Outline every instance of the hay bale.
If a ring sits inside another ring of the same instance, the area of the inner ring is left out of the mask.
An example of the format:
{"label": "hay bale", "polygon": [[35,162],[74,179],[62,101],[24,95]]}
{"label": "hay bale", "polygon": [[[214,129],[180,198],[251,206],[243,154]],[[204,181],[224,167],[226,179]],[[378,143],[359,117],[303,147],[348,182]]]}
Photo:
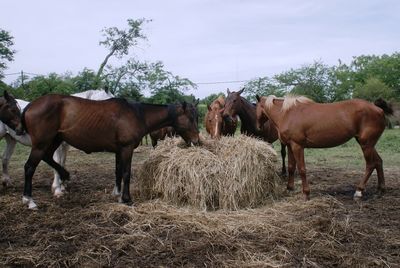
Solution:
{"label": "hay bale", "polygon": [[190,205],[202,209],[215,209],[219,208],[233,210],[249,207],[255,207],[276,196],[278,178],[276,171],[277,155],[273,148],[268,144],[260,140],[242,135],[235,137],[223,137],[217,141],[204,139],[203,146],[185,148],[180,138],[167,139],[159,144],[156,149],[151,152],[148,158],[138,171],[138,187],[142,198],[150,198],[159,197],[168,202],[178,205]]}

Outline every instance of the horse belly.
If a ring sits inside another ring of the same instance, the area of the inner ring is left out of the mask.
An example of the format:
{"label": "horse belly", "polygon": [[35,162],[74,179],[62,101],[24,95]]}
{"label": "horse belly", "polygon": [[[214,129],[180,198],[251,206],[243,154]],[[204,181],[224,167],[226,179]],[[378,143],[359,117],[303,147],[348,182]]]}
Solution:
{"label": "horse belly", "polygon": [[105,131],[101,129],[91,130],[93,129],[88,129],[76,131],[73,129],[66,131],[60,133],[64,141],[76,148],[81,150],[87,153],[104,151],[115,152],[117,149],[114,132],[109,130],[110,131]]}
{"label": "horse belly", "polygon": [[305,132],[305,147],[312,148],[326,148],[338,146],[346,142],[352,138],[355,134],[348,130],[344,129],[334,129],[328,128],[330,129],[320,129],[308,131]]}

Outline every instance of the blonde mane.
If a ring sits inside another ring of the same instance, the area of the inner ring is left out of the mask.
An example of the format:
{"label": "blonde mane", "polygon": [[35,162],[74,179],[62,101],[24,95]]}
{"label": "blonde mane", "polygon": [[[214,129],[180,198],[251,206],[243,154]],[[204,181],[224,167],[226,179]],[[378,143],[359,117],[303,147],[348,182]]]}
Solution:
{"label": "blonde mane", "polygon": [[295,106],[297,103],[301,103],[306,104],[313,103],[314,101],[304,96],[288,95],[286,95],[282,106],[282,111],[284,112],[288,111],[291,107]]}
{"label": "blonde mane", "polygon": [[308,104],[310,103],[314,103],[314,101],[306,97],[302,96],[290,95],[291,94],[287,95],[283,98],[279,98],[273,95],[266,97],[265,105],[267,109],[270,109],[273,105],[273,101],[276,100],[283,100],[283,102],[281,110],[282,112],[286,112],[287,111],[298,103]]}

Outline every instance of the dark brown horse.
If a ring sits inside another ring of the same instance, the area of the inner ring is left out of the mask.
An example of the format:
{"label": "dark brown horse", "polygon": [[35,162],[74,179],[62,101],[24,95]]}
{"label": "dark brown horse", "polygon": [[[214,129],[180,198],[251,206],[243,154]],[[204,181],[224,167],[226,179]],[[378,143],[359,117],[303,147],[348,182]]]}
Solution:
{"label": "dark brown horse", "polygon": [[157,130],[150,132],[150,136],[153,148],[155,148],[157,145],[157,141],[162,140],[163,140],[167,137],[171,138],[175,136],[176,136],[176,132],[173,127],[168,126]]}
{"label": "dark brown horse", "polygon": [[0,120],[12,129],[16,130],[16,131],[20,136],[22,133],[22,126],[20,118],[21,118],[21,113],[17,102],[15,98],[6,91],[4,91],[4,93],[3,97],[0,97]]}
{"label": "dark brown horse", "polygon": [[[244,98],[240,96],[244,89],[237,92],[230,92],[229,89],[227,91],[228,95],[225,102],[225,106],[223,114],[225,121],[230,121],[232,117],[239,116],[241,123],[241,133],[246,135],[260,138],[267,142],[272,143],[278,139],[278,134],[277,130],[272,123],[268,121],[264,122],[261,128],[257,128],[256,106]],[[286,146],[281,143],[282,170],[282,174],[286,174],[285,158],[286,156]]]}
{"label": "dark brown horse", "polygon": [[173,126],[176,131],[188,144],[192,143],[199,144],[199,134],[197,122],[198,117],[196,108],[191,104],[159,105],[136,103],[129,102],[123,99],[112,99],[101,101],[93,101],[75,97],[54,94],[43,96],[30,103],[22,114],[22,123],[31,137],[32,147],[30,155],[25,165],[25,180],[23,200],[32,209],[37,207],[32,198],[32,178],[38,163],[42,160],[58,171],[63,182],[69,179],[69,173],[53,160],[53,153],[63,141],[87,153],[104,151],[116,153],[116,188],[114,192],[118,194],[121,192],[121,182],[123,178],[123,189],[120,201],[127,204],[131,203],[131,198],[129,188],[131,173],[131,162],[133,150],[138,146],[143,136],[152,131],[165,126]]}
{"label": "dark brown horse", "polygon": [[236,130],[237,126],[237,117],[234,117],[233,120],[227,121],[223,120],[223,116],[222,115],[225,104],[225,100],[223,96],[219,96],[218,98],[214,100],[211,104],[207,106],[208,110],[205,117],[205,124],[206,130],[210,135],[212,139],[220,139],[221,135],[226,136],[233,136]]}
{"label": "dark brown horse", "polygon": [[376,169],[378,177],[378,190],[384,192],[385,184],[382,161],[375,148],[377,142],[385,128],[385,114],[393,114],[392,110],[383,99],[375,105],[363,100],[356,99],[326,104],[315,103],[308,98],[288,96],[284,98],[276,98],[275,96],[257,97],[257,117],[259,125],[268,119],[275,125],[279,132],[280,140],[288,146],[288,157],[289,161],[288,168],[289,176],[287,190],[294,190],[294,174],[296,166],[301,177],[304,197],[309,200],[310,190],[306,176],[306,171],[304,157],[304,148],[326,148],[340,145],[355,137],[361,147],[366,163],[366,168],[364,176],[358,185],[354,197],[360,198],[372,171]]}

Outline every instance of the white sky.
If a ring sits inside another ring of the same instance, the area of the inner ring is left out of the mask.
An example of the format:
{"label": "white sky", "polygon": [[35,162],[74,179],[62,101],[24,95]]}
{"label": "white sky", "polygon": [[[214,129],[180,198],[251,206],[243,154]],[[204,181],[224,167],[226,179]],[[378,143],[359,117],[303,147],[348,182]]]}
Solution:
{"label": "white sky", "polygon": [[[366,0],[362,1],[340,0],[331,1],[317,0],[304,0],[300,1],[288,0],[271,1],[267,0],[185,0],[154,1],[104,0],[34,0],[0,0],[0,28],[9,31],[14,38],[16,51],[15,60],[4,73],[12,73],[22,71],[40,74],[73,72],[75,75],[85,67],[96,70],[106,54],[106,50],[97,44],[102,39],[101,30],[106,27],[126,28],[128,18],[136,19],[140,18],[153,19],[144,28],[144,32],[148,37],[148,41],[135,50],[131,56],[135,55],[143,60],[164,62],[166,69],[176,75],[188,78],[195,83],[246,80],[261,76],[271,76],[280,72],[319,60],[330,65],[337,64],[338,58],[348,64],[354,56],[365,54],[390,54],[400,50],[400,0]],[[228,86],[232,91],[238,89],[243,83],[209,85],[199,84],[198,89],[193,92],[195,96],[202,98],[212,93],[225,92]],[[7,76],[6,82],[12,82],[16,76]]]}

